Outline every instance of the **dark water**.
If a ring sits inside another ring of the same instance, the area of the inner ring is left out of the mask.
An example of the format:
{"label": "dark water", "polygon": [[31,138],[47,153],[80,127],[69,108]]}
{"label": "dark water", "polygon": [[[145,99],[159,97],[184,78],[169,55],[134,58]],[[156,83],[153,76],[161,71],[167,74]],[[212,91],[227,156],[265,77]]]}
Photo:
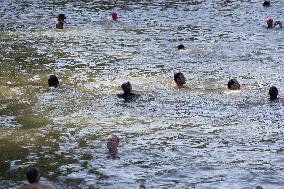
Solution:
{"label": "dark water", "polygon": [[[268,99],[268,88],[273,85],[278,87],[281,97],[283,93],[284,49],[284,36],[283,29],[267,29],[264,22],[268,16],[283,21],[284,0],[273,1],[271,7],[264,8],[261,1],[214,0],[174,1],[26,1],[1,0],[0,12],[0,188],[13,188],[21,185],[25,179],[25,170],[30,166],[35,166],[40,169],[43,182],[51,184],[58,188],[219,188],[225,189],[254,188],[258,186],[265,188],[284,188],[283,99],[271,103]],[[142,96],[137,102],[125,103],[114,95],[120,92],[120,84],[128,80]],[[114,160],[107,155],[105,138],[110,132],[120,136],[119,159]],[[190,89],[173,90],[168,87],[176,71],[182,71],[185,75]],[[242,85],[243,91],[239,94],[224,95],[226,84],[230,78],[237,78]],[[65,88],[58,90],[48,90],[47,79],[50,74],[56,74]],[[53,27],[58,13],[65,13],[67,17],[66,28],[62,31],[55,31]],[[110,17],[112,11],[118,12],[119,22],[111,22]],[[187,50],[177,52],[176,47],[181,43],[185,45]]]}

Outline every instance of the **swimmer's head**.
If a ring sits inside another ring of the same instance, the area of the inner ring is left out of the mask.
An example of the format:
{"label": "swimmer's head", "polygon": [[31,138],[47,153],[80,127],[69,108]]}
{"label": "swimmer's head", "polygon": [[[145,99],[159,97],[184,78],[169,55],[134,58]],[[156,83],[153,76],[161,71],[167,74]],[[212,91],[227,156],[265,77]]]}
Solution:
{"label": "swimmer's head", "polygon": [[265,0],[263,4],[263,6],[267,6],[266,7],[270,6],[270,1],[269,0]]}
{"label": "swimmer's head", "polygon": [[119,139],[116,135],[112,134],[108,136],[107,139],[107,147],[109,151],[110,152],[112,153],[117,151],[117,148],[119,144]]}
{"label": "swimmer's head", "polygon": [[59,86],[59,82],[57,77],[54,75],[50,75],[49,79],[48,80],[49,87],[53,87],[57,88]]}
{"label": "swimmer's head", "polygon": [[26,171],[26,176],[29,183],[31,184],[39,182],[40,178],[38,170],[35,168],[29,168],[27,172]]}
{"label": "swimmer's head", "polygon": [[273,22],[274,22],[272,18],[269,17],[266,21],[267,25],[268,28],[272,28],[273,26]]}
{"label": "swimmer's head", "polygon": [[274,100],[278,98],[278,90],[275,86],[271,86],[273,87],[270,87],[269,92],[270,100]]}
{"label": "swimmer's head", "polygon": [[64,22],[64,21],[66,18],[65,14],[59,14],[57,17],[58,21]]}
{"label": "swimmer's head", "polygon": [[178,50],[186,49],[184,48],[186,47],[182,44],[179,44],[181,45],[178,45]]}
{"label": "swimmer's head", "polygon": [[233,90],[239,90],[240,89],[240,85],[238,81],[235,79],[230,79],[227,85],[228,87],[228,89]]}
{"label": "swimmer's head", "polygon": [[115,21],[116,21],[118,17],[117,13],[113,12],[112,15],[112,20]]}
{"label": "swimmer's head", "polygon": [[127,83],[123,83],[121,86],[121,88],[124,92],[125,93],[130,93],[132,89],[132,86],[130,82],[125,82]]}
{"label": "swimmer's head", "polygon": [[184,73],[179,72],[174,74],[174,79],[175,83],[179,84],[177,85],[182,85],[186,83],[186,79],[183,74]]}

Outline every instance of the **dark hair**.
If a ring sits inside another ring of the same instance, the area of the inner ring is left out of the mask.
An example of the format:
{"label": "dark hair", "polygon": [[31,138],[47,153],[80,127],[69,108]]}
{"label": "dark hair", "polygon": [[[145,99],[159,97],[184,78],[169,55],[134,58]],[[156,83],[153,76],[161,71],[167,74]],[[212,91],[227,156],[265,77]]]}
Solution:
{"label": "dark hair", "polygon": [[39,174],[37,169],[35,168],[29,168],[27,172],[26,171],[26,175],[28,182],[32,184],[33,183],[34,183],[38,182],[38,178]]}
{"label": "dark hair", "polygon": [[178,72],[174,74],[174,81],[177,82],[177,80],[182,73],[180,72]]}
{"label": "dark hair", "polygon": [[186,47],[182,44],[178,45],[178,50],[184,49]]}
{"label": "dark hair", "polygon": [[66,19],[66,18],[65,14],[59,14],[57,17],[57,19],[62,19],[62,20]]}
{"label": "dark hair", "polygon": [[270,6],[270,1],[269,0],[265,0],[263,4],[263,6]]}
{"label": "dark hair", "polygon": [[270,99],[272,100],[277,99],[278,94],[278,90],[275,86],[271,86],[273,87],[270,87],[269,91]]}
{"label": "dark hair", "polygon": [[121,89],[125,92],[130,92],[129,89],[129,88],[131,85],[132,84],[128,81],[129,82],[126,82],[121,85]]}
{"label": "dark hair", "polygon": [[57,88],[59,84],[58,78],[54,75],[50,75],[49,79],[48,80],[49,87],[53,87]]}
{"label": "dark hair", "polygon": [[232,86],[238,81],[235,79],[230,79],[227,85],[228,85],[228,89],[231,89],[231,85]]}

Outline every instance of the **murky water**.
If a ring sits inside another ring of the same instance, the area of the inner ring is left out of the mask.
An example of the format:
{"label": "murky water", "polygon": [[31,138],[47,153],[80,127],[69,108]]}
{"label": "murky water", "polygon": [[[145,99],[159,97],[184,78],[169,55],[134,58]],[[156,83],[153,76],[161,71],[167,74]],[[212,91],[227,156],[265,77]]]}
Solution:
{"label": "murky water", "polygon": [[[71,1],[1,0],[0,13],[0,155],[0,188],[12,188],[21,185],[25,180],[25,169],[30,166],[35,166],[40,169],[43,181],[59,188],[234,188],[283,188],[284,182],[283,99],[272,103],[268,101],[268,89],[272,84],[278,87],[282,96],[284,87],[283,81],[284,63],[284,29],[266,29],[264,21],[269,16],[283,21],[284,0],[273,1],[271,7],[264,8],[261,1],[255,0],[239,1],[235,0],[149,1]],[[129,80],[136,91],[143,95],[134,103],[124,103],[114,95],[120,92],[120,84]],[[110,132],[120,136],[119,159],[112,159],[107,155],[105,139]],[[169,89],[168,85],[177,71],[182,71],[185,75],[190,89],[178,90]],[[240,95],[223,95],[229,78],[237,78],[244,89]],[[48,90],[47,79],[50,74],[56,74],[65,87],[58,90]],[[58,13],[65,13],[67,17],[66,29],[56,32],[53,28]],[[111,22],[110,15],[115,10],[119,16],[119,22]],[[182,43],[188,50],[177,52],[176,47]]]}

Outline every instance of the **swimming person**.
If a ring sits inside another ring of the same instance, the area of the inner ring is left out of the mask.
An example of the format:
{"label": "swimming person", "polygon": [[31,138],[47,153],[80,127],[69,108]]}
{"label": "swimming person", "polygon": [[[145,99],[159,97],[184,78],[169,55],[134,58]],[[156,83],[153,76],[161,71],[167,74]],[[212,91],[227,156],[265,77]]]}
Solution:
{"label": "swimming person", "polygon": [[171,87],[176,89],[187,88],[189,87],[185,85],[186,81],[186,78],[185,78],[183,73],[179,72],[177,73],[175,73],[174,76],[174,83],[171,84]]}
{"label": "swimming person", "polygon": [[273,19],[272,18],[268,18],[266,21],[267,25],[268,28],[272,28],[273,26]]}
{"label": "swimming person", "polygon": [[113,12],[112,15],[112,20],[115,21],[116,21],[118,17],[117,13]]}
{"label": "swimming person", "polygon": [[55,88],[59,87],[59,83],[58,78],[54,75],[50,75],[49,80],[48,78],[48,83],[49,87],[54,87]]}
{"label": "swimming person", "polygon": [[228,89],[231,90],[240,90],[240,86],[239,82],[235,79],[230,79],[227,85]]}
{"label": "swimming person", "polygon": [[27,172],[26,173],[26,177],[29,183],[30,184],[26,184],[18,188],[19,189],[55,189],[51,186],[39,183],[40,179],[40,176],[38,170],[35,168],[29,168]]}
{"label": "swimming person", "polygon": [[241,90],[239,82],[235,79],[230,79],[227,84],[227,89],[223,92],[227,95],[238,95],[244,90]]}
{"label": "swimming person", "polygon": [[56,29],[63,29],[63,26],[65,22],[66,16],[63,14],[59,14],[57,17]]}
{"label": "swimming person", "polygon": [[123,93],[121,94],[117,94],[117,97],[122,98],[126,101],[132,101],[139,97],[141,95],[132,92],[132,86],[130,82],[125,82],[127,83],[123,83],[121,86],[122,91],[123,89]]}
{"label": "swimming person", "polygon": [[117,136],[113,134],[112,134],[108,136],[107,139],[107,147],[109,151],[110,155],[117,155],[118,151],[119,140],[118,136]]}
{"label": "swimming person", "polygon": [[272,28],[277,26],[278,24],[279,28],[282,28],[282,22],[280,21],[275,21],[275,23],[273,19],[269,17],[266,21],[267,27],[268,28]]}
{"label": "swimming person", "polygon": [[269,0],[265,0],[263,4],[263,6],[267,7],[270,6],[270,1]]}
{"label": "swimming person", "polygon": [[270,87],[269,92],[270,100],[273,100],[278,99],[278,90],[275,86],[271,86],[273,87]]}

